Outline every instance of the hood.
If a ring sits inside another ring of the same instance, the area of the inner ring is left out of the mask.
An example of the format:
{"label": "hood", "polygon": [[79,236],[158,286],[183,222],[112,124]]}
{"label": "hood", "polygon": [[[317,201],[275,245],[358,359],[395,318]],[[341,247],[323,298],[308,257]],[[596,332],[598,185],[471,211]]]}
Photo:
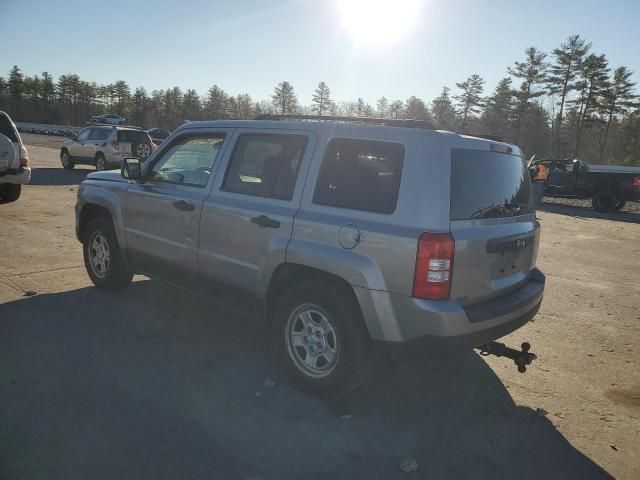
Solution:
{"label": "hood", "polygon": [[128,183],[126,182],[130,181],[122,177],[119,170],[110,170],[112,171],[95,172],[89,173],[86,178],[92,180],[119,182]]}

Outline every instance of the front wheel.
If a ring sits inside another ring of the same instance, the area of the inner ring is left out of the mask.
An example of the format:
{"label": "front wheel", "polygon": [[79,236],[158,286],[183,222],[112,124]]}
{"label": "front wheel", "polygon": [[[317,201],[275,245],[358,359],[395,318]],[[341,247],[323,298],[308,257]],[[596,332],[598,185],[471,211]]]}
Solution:
{"label": "front wheel", "polygon": [[64,169],[68,169],[69,170],[74,168],[75,167],[75,163],[72,159],[67,150],[63,150],[60,155],[61,163]]}
{"label": "front wheel", "polygon": [[96,155],[95,161],[96,167],[96,171],[103,171],[107,170],[106,160],[103,154],[100,153]]}
{"label": "front wheel", "polygon": [[85,268],[95,286],[107,290],[119,290],[125,288],[130,282],[133,276],[126,263],[123,253],[118,244],[111,222],[102,216],[90,221],[87,226],[83,244],[83,249]]}
{"label": "front wheel", "polygon": [[276,344],[279,356],[290,378],[303,390],[312,394],[338,396],[343,395],[355,389],[365,381],[370,369],[370,347],[367,333],[359,307],[355,299],[341,288],[328,282],[306,281],[291,287],[278,302],[275,313],[275,324]]}

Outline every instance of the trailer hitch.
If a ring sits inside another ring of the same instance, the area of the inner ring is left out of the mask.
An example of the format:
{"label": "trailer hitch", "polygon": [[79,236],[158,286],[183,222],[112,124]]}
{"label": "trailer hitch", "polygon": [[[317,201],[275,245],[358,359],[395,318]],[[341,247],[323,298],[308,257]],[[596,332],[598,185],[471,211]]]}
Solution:
{"label": "trailer hitch", "polygon": [[477,348],[482,356],[493,355],[499,357],[506,357],[512,359],[517,366],[519,372],[523,373],[526,372],[526,366],[530,365],[538,357],[534,354],[529,352],[530,348],[530,344],[527,342],[522,343],[520,351],[506,346],[502,343],[492,341]]}

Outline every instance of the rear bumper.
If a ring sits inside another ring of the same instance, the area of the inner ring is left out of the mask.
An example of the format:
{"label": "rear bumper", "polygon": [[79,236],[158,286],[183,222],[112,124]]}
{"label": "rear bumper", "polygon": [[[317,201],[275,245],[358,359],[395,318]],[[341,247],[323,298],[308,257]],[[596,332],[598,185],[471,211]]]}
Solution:
{"label": "rear bumper", "polygon": [[0,183],[20,184],[22,185],[30,183],[31,173],[31,169],[28,167],[22,167],[17,169],[9,169],[4,172],[0,173]]}
{"label": "rear bumper", "polygon": [[426,355],[430,352],[457,349],[473,348],[506,335],[521,327],[534,317],[539,309],[543,297],[545,281],[544,273],[534,268],[529,274],[527,282],[514,292],[499,298],[465,307],[459,305],[453,301],[429,301],[375,291],[376,302],[372,305],[363,304],[361,293],[355,290],[362,307],[365,320],[372,338],[377,346],[393,350],[396,354],[402,350],[412,356],[417,353]]}

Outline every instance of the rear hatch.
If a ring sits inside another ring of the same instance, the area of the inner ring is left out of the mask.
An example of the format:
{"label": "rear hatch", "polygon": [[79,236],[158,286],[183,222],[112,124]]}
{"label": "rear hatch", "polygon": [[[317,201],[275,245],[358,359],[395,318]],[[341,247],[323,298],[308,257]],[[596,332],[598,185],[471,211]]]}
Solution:
{"label": "rear hatch", "polygon": [[118,135],[119,151],[121,154],[130,155],[135,155],[137,154],[136,150],[138,145],[143,144],[150,145],[150,139],[148,134],[146,131],[138,130],[119,130],[117,134]]}
{"label": "rear hatch", "polygon": [[487,144],[487,150],[452,149],[451,168],[450,228],[455,244],[455,253],[450,297],[462,305],[468,305],[505,295],[517,289],[527,282],[530,270],[535,266],[539,237],[539,226],[535,219],[531,182],[526,166],[521,156],[502,152],[513,151],[500,144]]}
{"label": "rear hatch", "polygon": [[[13,144],[17,153],[19,154],[20,148],[18,136],[13,124],[9,118],[4,114],[0,112],[0,133],[8,138]],[[7,156],[0,159],[0,172],[6,171],[8,169],[14,169],[19,167],[19,157],[17,154],[14,159]]]}

